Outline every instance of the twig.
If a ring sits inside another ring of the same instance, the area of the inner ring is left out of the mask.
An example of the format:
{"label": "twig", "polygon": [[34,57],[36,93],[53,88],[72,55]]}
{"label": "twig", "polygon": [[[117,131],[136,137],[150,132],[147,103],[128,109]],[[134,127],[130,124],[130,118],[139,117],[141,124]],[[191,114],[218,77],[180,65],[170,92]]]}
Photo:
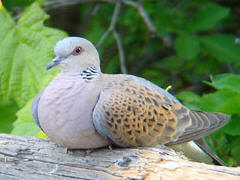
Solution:
{"label": "twig", "polygon": [[181,8],[181,6],[185,4],[188,0],[183,0],[177,4],[174,9],[175,12],[176,10]]}
{"label": "twig", "polygon": [[91,13],[91,16],[95,16],[99,10],[101,6],[100,2],[99,4],[98,2],[93,9]]}
{"label": "twig", "polygon": [[119,53],[120,64],[121,72],[125,74],[127,73],[127,71],[125,61],[125,56],[123,48],[120,37],[116,30],[115,31],[115,27],[118,15],[120,10],[121,0],[117,0],[115,8],[112,16],[110,25],[106,32],[104,34],[99,41],[96,46],[97,47],[102,46],[100,45],[104,42],[111,32],[112,32],[116,41]]}
{"label": "twig", "polygon": [[229,63],[226,63],[228,70],[232,73],[234,73],[234,70],[232,66],[232,63],[228,62]]}
{"label": "twig", "polygon": [[118,33],[115,29],[117,18],[119,14],[120,8],[121,3],[131,7],[135,8],[143,19],[143,20],[146,25],[146,26],[150,33],[159,37],[158,34],[156,27],[152,24],[151,20],[147,14],[140,0],[136,2],[129,0],[70,0],[72,1],[66,0],[55,0],[48,2],[44,5],[44,9],[47,11],[64,6],[73,5],[77,4],[103,2],[114,3],[116,4],[111,20],[109,27],[97,44],[96,47],[99,47],[107,38],[112,31],[118,47],[120,61],[120,65],[122,73],[127,73],[127,69],[126,67],[124,50],[122,44],[121,39]]}
{"label": "twig", "polygon": [[47,11],[53,10],[54,9],[59,8],[63,6],[67,6],[86,3],[97,2],[102,1],[104,0],[51,0],[53,1],[49,1],[44,4],[44,9]]}
{"label": "twig", "polygon": [[118,33],[114,28],[113,31],[112,30],[114,36],[117,43],[119,53],[120,65],[121,71],[123,74],[127,74],[127,70],[125,60],[125,56],[124,51],[120,37]]}
{"label": "twig", "polygon": [[[116,0],[70,0],[72,1],[66,0],[53,0],[44,4],[44,9],[47,11],[58,8],[63,6],[67,6],[71,5],[87,3],[104,2],[112,3],[116,3]],[[152,23],[149,17],[146,12],[141,3],[141,1],[137,2],[132,1],[128,0],[121,0],[121,4],[122,3],[126,5],[130,6],[136,9],[138,9],[137,10],[143,19],[148,29],[152,34],[157,35],[157,30],[155,26]]]}
{"label": "twig", "polygon": [[113,30],[115,27],[118,15],[120,10],[120,6],[121,4],[120,0],[117,0],[116,3],[116,5],[112,16],[110,25],[106,32],[104,34],[96,45],[97,49],[100,45],[101,47],[101,45]]}
{"label": "twig", "polygon": [[140,2],[135,2],[127,0],[126,0],[121,1],[125,4],[133,7],[136,8],[142,17],[146,25],[151,33],[156,34],[157,32],[157,30],[155,26],[154,27],[151,21],[145,10]]}

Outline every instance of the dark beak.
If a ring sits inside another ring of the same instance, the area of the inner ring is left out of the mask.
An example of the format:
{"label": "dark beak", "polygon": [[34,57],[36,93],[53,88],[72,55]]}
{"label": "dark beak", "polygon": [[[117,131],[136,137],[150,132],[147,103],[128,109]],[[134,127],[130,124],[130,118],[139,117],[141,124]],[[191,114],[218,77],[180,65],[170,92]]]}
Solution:
{"label": "dark beak", "polygon": [[46,70],[48,70],[57,65],[63,60],[65,59],[61,57],[59,57],[58,56],[52,60],[52,62],[47,65]]}

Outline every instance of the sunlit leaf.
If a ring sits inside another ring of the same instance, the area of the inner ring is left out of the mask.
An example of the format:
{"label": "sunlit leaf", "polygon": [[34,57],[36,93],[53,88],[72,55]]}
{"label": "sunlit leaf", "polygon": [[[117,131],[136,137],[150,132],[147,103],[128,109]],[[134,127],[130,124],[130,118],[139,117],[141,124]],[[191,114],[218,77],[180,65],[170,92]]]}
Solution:
{"label": "sunlit leaf", "polygon": [[211,112],[222,112],[231,114],[234,110],[234,113],[239,107],[238,105],[232,102],[235,98],[239,98],[240,96],[239,94],[233,91],[226,89],[224,90],[220,90],[214,93],[205,94],[202,96],[200,105],[202,110],[208,111]]}
{"label": "sunlit leaf", "polygon": [[44,26],[43,23],[49,16],[39,7],[38,3],[35,3],[28,8],[27,8],[20,18],[17,23],[12,18],[4,8],[0,8],[0,20],[1,24],[0,29],[0,37],[2,37],[0,43],[0,94],[4,94],[4,100],[9,100],[10,98],[14,98],[18,105],[22,106],[39,91],[37,86],[45,74],[45,67],[49,61],[53,58],[53,48],[57,40],[63,38],[66,34],[62,31]]}
{"label": "sunlit leaf", "polygon": [[31,110],[32,100],[30,100],[21,110],[17,112],[17,119],[14,123],[13,125],[14,127],[11,133],[14,134],[20,135],[33,136],[38,136],[40,129],[35,122],[31,114]]}
{"label": "sunlit leaf", "polygon": [[188,107],[195,110],[199,110],[200,108],[200,102],[201,98],[200,96],[193,92],[187,91],[183,91],[185,92],[182,92],[178,94],[177,95],[176,97],[184,103],[182,104],[184,104]]}
{"label": "sunlit leaf", "polygon": [[240,93],[240,75],[232,74],[228,73],[230,74],[223,74],[217,75],[212,77],[211,82],[205,82],[208,84],[216,88],[217,89],[229,89],[237,92]]}
{"label": "sunlit leaf", "polygon": [[42,131],[40,131],[38,135],[38,137],[48,139],[48,136]]}

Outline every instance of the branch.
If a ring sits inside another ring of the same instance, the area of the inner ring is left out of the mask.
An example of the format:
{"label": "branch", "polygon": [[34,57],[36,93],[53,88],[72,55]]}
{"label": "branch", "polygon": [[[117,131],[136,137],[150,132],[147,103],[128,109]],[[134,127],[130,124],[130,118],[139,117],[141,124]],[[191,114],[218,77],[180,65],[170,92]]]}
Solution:
{"label": "branch", "polygon": [[[120,65],[122,73],[127,73],[127,70],[125,60],[124,50],[119,35],[115,29],[117,18],[119,14],[120,8],[121,3],[122,3],[128,6],[135,8],[143,19],[144,22],[149,31],[153,36],[157,36],[159,39],[158,33],[156,28],[152,23],[143,6],[142,5],[141,1],[136,2],[128,0],[71,0],[73,1],[65,0],[55,0],[45,3],[44,8],[47,11],[64,6],[66,6],[80,4],[86,3],[101,2],[115,3],[116,4],[111,20],[111,22],[107,30],[104,34],[100,39],[96,45],[97,48],[101,46],[102,44],[107,38],[112,31],[118,47],[120,61]],[[167,44],[164,40],[162,41]]]}
{"label": "branch", "polygon": [[181,6],[182,6],[189,0],[184,0],[180,1],[175,7],[174,9],[176,12],[176,10],[181,8]]}
{"label": "branch", "polygon": [[115,8],[112,16],[110,25],[106,32],[104,34],[99,41],[96,46],[97,47],[101,46],[103,42],[104,42],[111,32],[112,32],[116,41],[119,53],[120,64],[121,72],[125,74],[127,73],[127,71],[125,63],[125,58],[124,51],[122,45],[121,40],[118,33],[116,32],[115,27],[118,15],[120,10],[121,0],[117,0]]}
{"label": "branch", "polygon": [[[51,0],[53,1],[49,1],[44,4],[44,8],[47,12],[48,11],[59,8],[65,6],[69,6],[79,4],[90,3],[99,2],[103,2],[103,0]],[[108,0],[111,1],[112,4],[114,0]]]}
{"label": "branch", "polygon": [[119,35],[115,29],[115,25],[116,25],[117,18],[119,14],[121,2],[120,0],[117,0],[115,8],[112,16],[110,25],[106,32],[104,34],[99,41],[96,46],[97,47],[101,46],[103,42],[104,42],[111,32],[112,32],[116,41],[119,53],[120,64],[121,72],[125,74],[127,73],[126,65],[125,62],[125,58],[124,51],[122,45],[121,40]]}
{"label": "branch", "polygon": [[[46,11],[50,11],[50,10],[58,8],[63,6],[67,6],[79,4],[88,3],[103,2],[112,3],[116,3],[116,0],[74,0],[68,1],[70,0],[53,0],[44,4],[44,8]],[[121,4],[122,3],[129,6],[134,8],[137,9],[137,10],[143,19],[149,31],[153,34],[158,36],[158,33],[156,27],[152,24],[151,20],[147,14],[141,3],[141,1],[137,2],[132,1],[128,0],[121,0]]]}
{"label": "branch", "polygon": [[157,34],[157,30],[155,26],[154,27],[150,19],[145,10],[140,2],[135,2],[127,0],[123,0],[124,5],[125,4],[133,7],[136,8],[142,17],[146,25],[151,33],[156,34]]}
{"label": "branch", "polygon": [[116,40],[118,48],[120,61],[120,65],[121,71],[123,74],[127,74],[127,70],[125,60],[125,56],[123,47],[121,41],[120,37],[116,30],[114,28],[113,33],[113,34]]}
{"label": "branch", "polygon": [[191,162],[183,156],[164,146],[135,148],[114,148],[112,151],[107,148],[97,149],[90,153],[83,150],[66,151],[66,149],[59,146],[49,140],[32,137],[28,137],[12,135],[0,134],[0,179],[17,179],[36,180],[49,179],[53,180],[64,179],[72,180],[81,179],[101,180],[130,179],[140,180],[141,179],[196,179],[200,180],[213,179],[221,180],[232,179],[240,179],[240,167],[228,167],[209,165],[202,163]]}
{"label": "branch", "polygon": [[117,0],[116,3],[116,5],[112,16],[110,25],[106,32],[104,34],[99,41],[96,46],[98,48],[106,39],[113,30],[115,27],[118,15],[120,10],[120,6],[121,4],[120,0]]}

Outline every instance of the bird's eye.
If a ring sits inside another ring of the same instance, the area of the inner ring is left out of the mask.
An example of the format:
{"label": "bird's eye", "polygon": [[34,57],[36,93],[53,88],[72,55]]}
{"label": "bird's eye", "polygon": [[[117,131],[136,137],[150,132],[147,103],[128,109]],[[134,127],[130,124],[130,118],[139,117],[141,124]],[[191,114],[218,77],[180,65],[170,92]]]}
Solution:
{"label": "bird's eye", "polygon": [[80,54],[82,50],[83,49],[79,46],[80,47],[77,47],[73,50],[72,55],[76,55],[75,56]]}

